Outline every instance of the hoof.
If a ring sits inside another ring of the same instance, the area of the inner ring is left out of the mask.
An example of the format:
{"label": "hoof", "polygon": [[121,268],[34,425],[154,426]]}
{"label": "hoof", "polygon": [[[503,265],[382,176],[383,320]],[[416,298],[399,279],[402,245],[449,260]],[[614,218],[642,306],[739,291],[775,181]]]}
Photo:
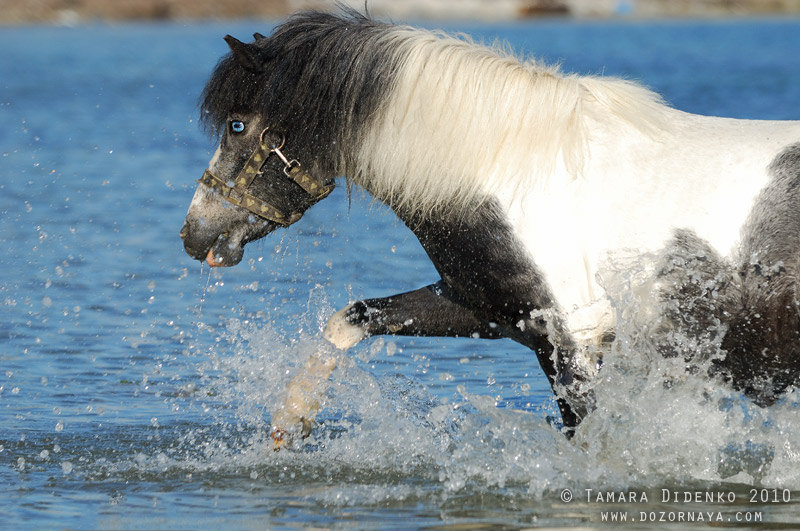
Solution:
{"label": "hoof", "polygon": [[[292,445],[293,439],[293,435],[283,427],[277,426],[273,426],[270,436],[273,443],[273,451],[278,451],[285,447],[289,449]],[[313,429],[314,421],[310,419],[302,418],[300,419],[301,427],[300,434],[302,439],[306,439],[311,433]]]}
{"label": "hoof", "polygon": [[291,447],[291,437],[289,433],[284,429],[276,426],[272,428],[270,436],[272,440],[273,444],[273,451],[278,451],[284,447]]}
{"label": "hoof", "polygon": [[347,320],[347,313],[352,309],[352,304],[335,313],[329,320],[323,334],[326,339],[339,349],[346,350],[360,342],[366,335],[365,331],[360,327],[352,324]]}

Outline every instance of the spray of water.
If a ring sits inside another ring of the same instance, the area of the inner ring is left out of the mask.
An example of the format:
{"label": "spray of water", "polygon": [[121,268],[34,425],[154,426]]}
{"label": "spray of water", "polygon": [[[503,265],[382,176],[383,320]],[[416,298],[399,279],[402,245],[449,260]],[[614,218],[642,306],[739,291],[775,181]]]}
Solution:
{"label": "spray of water", "polygon": [[[213,471],[218,474],[250,478],[324,504],[342,505],[416,499],[432,495],[445,499],[468,492],[504,492],[540,499],[562,488],[655,489],[665,485],[734,484],[800,489],[800,398],[792,391],[771,408],[762,408],[708,376],[708,366],[719,353],[719,334],[681,338],[679,330],[670,329],[670,340],[703,354],[687,362],[684,356],[663,356],[664,302],[656,299],[652,281],[656,258],[637,258],[608,265],[601,278],[618,315],[618,330],[594,389],[597,407],[579,427],[573,439],[568,441],[548,420],[544,412],[499,408],[495,397],[472,395],[460,387],[456,400],[441,400],[408,376],[375,374],[356,356],[336,354],[320,333],[333,310],[321,286],[312,289],[304,314],[291,334],[275,328],[267,315],[264,319],[230,318],[197,372],[201,375],[191,392],[195,402],[210,419],[208,425],[192,427],[168,448],[151,455],[144,451],[114,465],[116,472],[157,473],[175,469],[179,474]],[[323,396],[316,426],[308,440],[296,440],[292,449],[273,452],[270,436],[271,414],[280,406],[287,384],[309,357],[322,353],[339,356],[339,363]],[[362,357],[397,356],[395,343],[377,339]]]}

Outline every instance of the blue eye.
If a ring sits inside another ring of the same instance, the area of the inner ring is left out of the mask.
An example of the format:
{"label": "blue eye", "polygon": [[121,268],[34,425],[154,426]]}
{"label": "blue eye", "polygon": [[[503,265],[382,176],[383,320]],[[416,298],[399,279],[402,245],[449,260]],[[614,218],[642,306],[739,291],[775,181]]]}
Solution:
{"label": "blue eye", "polygon": [[231,131],[234,133],[240,133],[244,132],[245,128],[245,126],[244,122],[240,121],[232,121],[230,125]]}

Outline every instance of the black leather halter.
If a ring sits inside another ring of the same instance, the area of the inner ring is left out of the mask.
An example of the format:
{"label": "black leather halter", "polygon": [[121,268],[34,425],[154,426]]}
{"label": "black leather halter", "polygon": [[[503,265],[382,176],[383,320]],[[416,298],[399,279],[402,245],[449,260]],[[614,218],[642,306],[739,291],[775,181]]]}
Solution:
{"label": "black leather halter", "polygon": [[283,172],[312,197],[312,205],[329,195],[334,187],[333,183],[326,184],[316,179],[303,169],[302,165],[296,160],[288,160],[281,150],[285,140],[283,136],[272,133],[267,129],[263,129],[259,139],[259,143],[234,180],[235,185],[231,186],[207,169],[198,181],[214,190],[230,202],[245,209],[262,218],[284,226],[290,225],[302,217],[303,212],[287,212],[251,194],[248,190],[255,178],[262,174],[262,168],[268,157],[274,152],[284,164]]}

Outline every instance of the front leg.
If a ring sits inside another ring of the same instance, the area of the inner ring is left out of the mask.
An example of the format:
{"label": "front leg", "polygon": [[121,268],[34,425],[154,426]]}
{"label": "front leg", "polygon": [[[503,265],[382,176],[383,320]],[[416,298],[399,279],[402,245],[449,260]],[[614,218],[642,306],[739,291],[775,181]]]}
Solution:
{"label": "front leg", "polygon": [[495,324],[481,321],[469,310],[458,302],[442,281],[413,291],[382,298],[368,299],[351,304],[330,317],[323,336],[338,348],[345,350],[353,346],[366,337],[374,335],[392,335],[438,337],[477,337],[494,339],[502,337]]}
{"label": "front leg", "polygon": [[573,433],[575,427],[594,405],[591,384],[596,367],[585,360],[566,323],[563,312],[544,273],[535,262],[532,252],[519,237],[530,231],[549,229],[545,226],[537,226],[534,215],[528,223],[518,221],[513,227],[504,206],[495,198],[484,197],[465,207],[463,216],[454,216],[446,210],[427,214],[412,212],[397,212],[418,238],[445,283],[458,299],[479,321],[497,323],[497,334],[514,340],[532,349],[555,394],[567,435]]}
{"label": "front leg", "polygon": [[[325,338],[340,349],[346,350],[367,336],[389,334],[437,337],[472,337],[495,338],[501,337],[493,323],[485,323],[477,319],[471,312],[454,300],[441,282],[417,290],[384,298],[369,299],[351,304],[331,317],[324,332]],[[320,406],[320,400],[328,386],[328,378],[336,366],[335,356],[321,354],[311,356],[301,370],[288,385],[284,402],[280,409],[274,413],[272,436],[275,451],[291,443],[293,428],[298,427],[303,438],[311,432],[314,418]]]}
{"label": "front leg", "polygon": [[320,408],[320,402],[321,398],[328,387],[328,380],[336,365],[336,359],[332,356],[321,353],[310,356],[300,371],[288,384],[283,404],[277,411],[273,413],[271,437],[273,441],[273,449],[277,451],[283,447],[292,444],[292,429],[300,425],[300,432],[303,438],[307,437],[311,432],[316,414]]}

